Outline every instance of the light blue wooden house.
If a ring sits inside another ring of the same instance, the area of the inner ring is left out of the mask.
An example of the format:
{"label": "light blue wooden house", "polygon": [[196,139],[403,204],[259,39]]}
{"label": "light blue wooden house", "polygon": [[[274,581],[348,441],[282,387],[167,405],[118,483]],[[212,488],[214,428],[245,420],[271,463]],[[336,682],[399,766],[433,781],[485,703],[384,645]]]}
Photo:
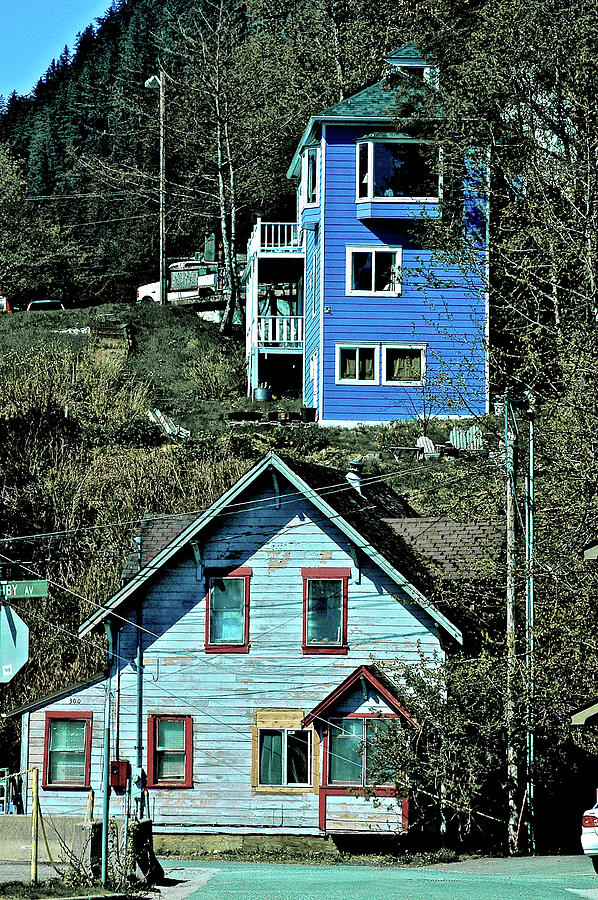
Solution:
{"label": "light blue wooden house", "polygon": [[80,627],[81,640],[97,640],[97,632],[105,628],[111,649],[108,674],[15,711],[22,715],[22,769],[40,768],[43,811],[83,817],[91,788],[101,809],[105,729],[108,723],[112,815],[123,815],[125,793],[131,789],[133,809],[151,815],[156,832],[317,835],[405,831],[409,824],[408,802],[389,784],[377,786],[378,805],[364,798],[372,736],[391,719],[408,733],[417,727],[392,676],[392,661],[428,659],[433,666],[462,641],[461,632],[430,599],[430,568],[454,567],[458,553],[465,554],[468,569],[482,534],[447,522],[416,518],[410,506],[378,480],[364,479],[357,468],[347,475],[321,466],[285,460],[270,452],[203,513],[145,519],[125,572],[122,587]]}
{"label": "light blue wooden house", "polygon": [[[257,223],[248,246],[246,309],[246,351],[249,395],[265,382],[276,388],[299,384],[305,405],[315,409],[317,422],[326,425],[372,424],[425,415],[463,416],[488,412],[488,354],[487,229],[484,164],[472,158],[464,162],[463,220],[469,246],[468,263],[460,266],[422,248],[421,229],[423,218],[441,216],[443,170],[441,154],[434,157],[426,143],[396,129],[396,91],[384,80],[310,118],[287,174],[297,182],[297,223]],[[436,73],[410,44],[385,59],[398,77],[435,84]]]}

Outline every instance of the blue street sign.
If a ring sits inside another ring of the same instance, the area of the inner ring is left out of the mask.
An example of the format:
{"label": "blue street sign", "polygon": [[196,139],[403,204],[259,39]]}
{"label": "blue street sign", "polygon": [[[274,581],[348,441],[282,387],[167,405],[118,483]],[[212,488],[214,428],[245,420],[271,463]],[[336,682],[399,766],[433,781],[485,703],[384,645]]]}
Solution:
{"label": "blue street sign", "polygon": [[29,628],[10,607],[2,605],[0,609],[0,683],[7,683],[27,662],[29,655]]}

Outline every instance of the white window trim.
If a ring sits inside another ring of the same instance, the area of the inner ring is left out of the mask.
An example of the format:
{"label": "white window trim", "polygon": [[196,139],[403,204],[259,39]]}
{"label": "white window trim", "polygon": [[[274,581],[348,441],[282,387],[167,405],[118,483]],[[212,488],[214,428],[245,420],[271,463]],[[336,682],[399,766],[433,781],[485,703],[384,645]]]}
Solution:
{"label": "white window trim", "polygon": [[[361,245],[346,245],[346,296],[381,297],[393,297],[400,296],[402,292],[402,284],[400,278],[398,281],[397,289],[393,291],[373,291],[353,290],[351,286],[352,282],[352,254],[355,252],[393,252],[396,254],[395,259],[395,264],[399,270],[402,266],[402,247],[397,245],[382,245],[365,244]],[[374,281],[374,272],[372,272],[372,281]]]}
{"label": "white window trim", "polygon": [[[424,342],[386,342],[382,344],[382,355],[381,362],[382,366],[381,377],[381,382],[383,386],[398,387],[411,387],[424,385],[426,380],[426,356],[427,344]],[[394,381],[386,379],[386,351],[389,349],[416,350],[421,350],[421,379],[416,381]]]}
{"label": "white window trim", "polygon": [[[442,150],[439,151],[438,194],[434,196],[377,197],[373,196],[373,147],[375,143],[402,143],[421,144],[430,142],[412,138],[398,137],[378,138],[369,138],[367,136],[358,140],[356,144],[356,183],[355,196],[357,204],[368,203],[386,203],[397,204],[420,203],[439,203],[442,196]],[[368,172],[367,197],[359,197],[359,158],[360,146],[365,143],[368,147]]]}
{"label": "white window trim", "polygon": [[[307,728],[300,728],[278,727],[274,725],[272,727],[266,726],[262,726],[258,727],[257,741],[257,755],[258,777],[257,788],[274,788],[278,787],[285,788],[309,788],[313,786],[313,729]],[[259,779],[260,763],[260,736],[262,731],[282,731],[284,736],[283,742],[282,769],[283,780],[281,784],[262,784]],[[308,757],[308,781],[304,783],[302,782],[288,782],[286,779],[287,765],[287,740],[288,732],[303,731],[307,732],[309,736]]]}
{"label": "white window trim", "polygon": [[317,253],[316,232],[314,232],[312,263],[312,319],[317,315],[317,294],[316,290],[318,274]]}
{"label": "white window trim", "polygon": [[[301,202],[301,209],[310,209],[317,208],[320,204],[320,146],[312,146],[306,147],[302,155],[301,176],[301,188],[300,192]],[[311,202],[307,201],[308,171],[308,158],[310,151],[315,151],[316,155],[316,172],[315,201]]]}
{"label": "white window trim", "polygon": [[[335,344],[335,384],[341,385],[376,386],[380,385],[380,342],[361,341],[355,342],[339,342]],[[342,349],[374,349],[374,380],[346,379],[340,378],[340,353]]]}

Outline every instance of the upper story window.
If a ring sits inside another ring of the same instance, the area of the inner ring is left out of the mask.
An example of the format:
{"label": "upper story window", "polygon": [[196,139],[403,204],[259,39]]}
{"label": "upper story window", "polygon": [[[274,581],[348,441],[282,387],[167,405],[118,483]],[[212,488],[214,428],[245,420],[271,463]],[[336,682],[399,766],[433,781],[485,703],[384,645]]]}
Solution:
{"label": "upper story window", "polygon": [[303,646],[303,653],[347,653],[347,613],[349,569],[323,569],[303,569],[302,574],[304,583]]}
{"label": "upper story window", "polygon": [[192,787],[192,716],[159,716],[148,717],[148,786]]}
{"label": "upper story window", "polygon": [[[349,717],[330,720],[328,746],[328,783],[333,784],[364,785],[370,782],[370,767],[376,736],[387,730],[391,717],[382,718],[378,717]],[[392,781],[392,770],[388,770],[388,780]]]}
{"label": "upper story window", "polygon": [[357,142],[357,200],[395,200],[399,201],[414,200],[434,202],[439,199],[439,154],[423,143],[413,140],[375,140],[371,139]]}
{"label": "upper story window", "polygon": [[91,737],[92,712],[68,712],[47,712],[45,727],[43,786],[61,788],[90,788]]}
{"label": "upper story window", "polygon": [[346,295],[358,296],[399,294],[401,290],[401,277],[402,251],[400,247],[383,247],[375,248],[367,245],[359,247],[346,247]]}
{"label": "upper story window", "polygon": [[307,147],[303,155],[301,182],[302,186],[303,202],[303,206],[314,206],[318,204],[319,200],[319,166],[320,150],[318,146]]}
{"label": "upper story window", "polygon": [[206,652],[249,652],[249,588],[252,569],[240,568],[224,576],[213,576],[208,579],[208,589],[206,607],[206,625],[205,648]]}

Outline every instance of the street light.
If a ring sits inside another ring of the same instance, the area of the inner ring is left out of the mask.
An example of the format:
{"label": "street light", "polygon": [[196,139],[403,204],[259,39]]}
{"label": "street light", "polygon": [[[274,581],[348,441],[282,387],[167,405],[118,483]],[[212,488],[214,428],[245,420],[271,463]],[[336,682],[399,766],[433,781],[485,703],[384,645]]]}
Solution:
{"label": "street light", "polygon": [[164,72],[160,70],[160,74],[151,76],[145,83],[146,88],[159,91],[159,121],[160,125],[159,138],[160,167],[159,186],[159,257],[160,305],[166,304],[165,240],[166,235],[165,226],[165,88],[165,77]]}

